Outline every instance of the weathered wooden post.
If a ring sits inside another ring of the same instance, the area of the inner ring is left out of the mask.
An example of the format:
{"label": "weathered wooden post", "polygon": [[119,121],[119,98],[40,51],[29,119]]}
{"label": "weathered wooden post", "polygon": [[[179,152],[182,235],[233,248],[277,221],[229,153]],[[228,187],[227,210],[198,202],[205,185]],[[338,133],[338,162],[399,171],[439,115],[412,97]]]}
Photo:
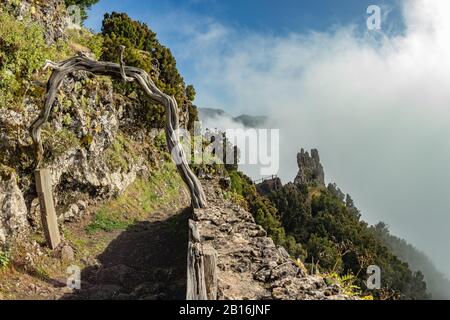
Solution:
{"label": "weathered wooden post", "polygon": [[204,270],[205,280],[207,295],[208,300],[217,300],[217,291],[218,287],[217,272],[216,267],[217,269],[217,251],[212,247],[208,245],[203,245],[204,266]]}
{"label": "weathered wooden post", "polygon": [[38,169],[35,171],[36,187],[39,198],[40,204],[42,226],[43,228],[47,244],[51,249],[57,248],[61,241],[57,220],[54,204],[51,177],[50,170],[46,169]]}
{"label": "weathered wooden post", "polygon": [[187,269],[187,287],[186,300],[208,300],[205,280],[204,267],[204,260],[202,246],[200,242],[200,237],[196,221],[189,220],[189,239],[188,246]]}
{"label": "weathered wooden post", "polygon": [[197,223],[193,220],[189,220],[189,237],[188,250],[187,273],[187,292],[186,296],[187,300],[217,300],[218,283],[217,276],[217,252],[211,245],[202,245]]}

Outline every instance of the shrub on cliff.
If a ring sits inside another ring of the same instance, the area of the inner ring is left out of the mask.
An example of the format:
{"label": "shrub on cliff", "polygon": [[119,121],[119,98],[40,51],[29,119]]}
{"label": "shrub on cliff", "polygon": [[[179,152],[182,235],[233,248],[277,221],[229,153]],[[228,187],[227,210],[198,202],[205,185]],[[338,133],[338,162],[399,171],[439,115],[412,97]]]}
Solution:
{"label": "shrub on cliff", "polygon": [[0,108],[21,109],[25,97],[41,96],[42,90],[33,83],[34,80],[42,80],[42,76],[38,73],[42,68],[46,59],[58,60],[68,55],[69,49],[66,43],[60,41],[48,47],[45,42],[43,28],[26,20],[20,21],[0,9],[0,86]]}
{"label": "shrub on cliff", "polygon": [[[120,46],[126,46],[124,61],[126,65],[142,68],[150,74],[158,87],[165,93],[175,97],[180,107],[188,109],[190,117],[190,126],[197,118],[196,107],[193,106],[191,102],[195,97],[195,88],[191,85],[186,87],[185,83],[176,66],[176,60],[169,49],[161,44],[156,37],[156,34],[144,23],[132,20],[127,14],[123,13],[112,12],[111,14],[105,14],[102,26],[102,33],[104,37],[104,42],[102,60],[119,62],[119,50]],[[151,125],[154,127],[164,127],[164,111],[161,106],[152,105],[153,103],[147,100],[142,101],[146,108],[152,110]],[[132,91],[130,84],[126,86],[122,85],[122,90]]]}

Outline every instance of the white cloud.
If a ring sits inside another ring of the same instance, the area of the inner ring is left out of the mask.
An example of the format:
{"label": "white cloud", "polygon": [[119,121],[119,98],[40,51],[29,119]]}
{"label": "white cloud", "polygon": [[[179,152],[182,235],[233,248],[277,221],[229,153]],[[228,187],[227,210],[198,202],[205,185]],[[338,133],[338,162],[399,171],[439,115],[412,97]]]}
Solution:
{"label": "white cloud", "polygon": [[450,20],[446,16],[450,8],[449,1],[416,0],[405,2],[403,10],[406,27],[404,35],[392,37],[369,33],[359,37],[352,26],[342,27],[328,33],[291,34],[278,36],[241,31],[215,23],[211,19],[197,20],[188,40],[178,44],[183,50],[183,59],[195,64],[196,76],[194,80],[199,96],[197,103],[202,106],[223,106],[233,113],[269,114],[281,129],[282,140],[281,175],[285,181],[294,177],[296,172],[296,154],[301,147],[318,147],[325,166],[328,181],[335,181],[346,191],[352,194],[370,222],[384,220],[392,226],[393,231],[413,242],[426,251],[450,274],[450,256],[447,245],[450,240],[447,230],[450,225],[450,171],[446,169],[450,160],[450,88]]}

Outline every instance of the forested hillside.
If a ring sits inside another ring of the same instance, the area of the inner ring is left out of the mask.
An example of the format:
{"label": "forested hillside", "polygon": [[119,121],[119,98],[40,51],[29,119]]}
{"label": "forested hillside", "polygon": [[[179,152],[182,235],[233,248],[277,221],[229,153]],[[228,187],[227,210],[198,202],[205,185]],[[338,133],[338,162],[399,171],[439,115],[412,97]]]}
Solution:
{"label": "forested hillside", "polygon": [[450,288],[450,281],[444,274],[440,272],[426,254],[420,251],[405,240],[391,234],[388,227],[385,223],[382,222],[370,228],[373,233],[401,260],[408,263],[411,269],[411,270],[423,272],[427,287],[433,299],[442,299],[446,300],[450,299],[448,288]]}
{"label": "forested hillside", "polygon": [[[331,276],[335,274],[341,277],[355,277],[354,283],[366,294],[370,294],[379,299],[426,299],[430,297],[427,292],[427,288],[421,268],[410,267],[404,261],[397,251],[386,245],[384,240],[374,234],[371,227],[361,219],[361,215],[350,195],[345,195],[336,185],[331,184],[326,187],[323,183],[323,172],[320,163],[314,164],[314,159],[302,152],[299,156],[300,171],[295,183],[291,183],[278,187],[263,195],[259,194],[250,179],[238,172],[230,172],[233,190],[241,201],[246,201],[257,222],[265,228],[277,244],[285,246],[291,255],[305,262],[305,266],[312,272],[321,272]],[[365,282],[368,276],[366,270],[369,265],[378,265],[382,271],[382,290],[367,290]]]}

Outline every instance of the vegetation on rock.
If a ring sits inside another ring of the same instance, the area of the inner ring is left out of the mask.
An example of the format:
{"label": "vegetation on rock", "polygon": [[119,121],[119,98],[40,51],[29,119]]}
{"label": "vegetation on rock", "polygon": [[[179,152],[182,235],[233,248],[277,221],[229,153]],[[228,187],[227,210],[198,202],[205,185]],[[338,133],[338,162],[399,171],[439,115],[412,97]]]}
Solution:
{"label": "vegetation on rock", "polygon": [[[277,245],[283,246],[294,259],[303,260],[310,271],[323,273],[330,281],[340,284],[348,295],[370,294],[379,299],[420,299],[429,297],[421,269],[431,275],[426,259],[403,241],[391,235],[383,224],[370,228],[360,217],[360,213],[350,196],[345,196],[336,185],[322,186],[323,174],[322,169],[300,175],[299,182],[313,175],[320,183],[288,184],[264,197],[258,193],[252,181],[237,169],[237,165],[196,165],[195,169],[204,174],[221,175],[226,168],[231,181],[231,191],[226,194],[252,213],[256,222],[264,228]],[[149,212],[175,201],[183,184],[172,163],[166,161],[161,168],[161,160],[151,153],[165,149],[165,138],[161,134],[147,141],[150,129],[165,127],[164,107],[152,102],[132,84],[115,84],[118,94],[112,92],[112,83],[105,79],[74,75],[65,85],[54,106],[54,119],[42,132],[48,165],[58,166],[58,159],[69,151],[86,152],[92,148],[96,151],[88,161],[96,161],[119,176],[130,171],[139,158],[151,173],[150,177],[140,176],[117,198],[99,205],[91,221],[83,228],[83,237],[78,237],[66,230],[65,235],[80,260],[89,246],[100,252],[105,246],[100,238],[92,240],[91,236],[125,229],[145,217]],[[134,21],[124,13],[105,14],[101,34],[95,35],[84,29],[66,31],[65,38],[50,44],[45,43],[43,27],[26,20],[20,21],[0,8],[0,110],[11,111],[11,118],[21,115],[39,111],[48,73],[41,70],[46,59],[62,60],[78,52],[88,52],[103,60],[118,62],[120,46],[126,46],[124,61],[126,65],[142,68],[150,74],[157,85],[166,93],[175,97],[183,112],[188,115],[187,126],[192,129],[193,121],[198,119],[197,109],[193,104],[196,93],[192,85],[186,85],[177,68],[175,59],[170,50],[161,44],[146,24]],[[6,119],[0,133],[9,139],[0,155],[0,179],[16,173],[22,181],[28,208],[36,196],[32,184],[33,159],[30,155],[31,149],[19,138],[11,138],[26,136],[27,120],[12,126],[10,119]],[[65,264],[55,265],[50,255],[40,255],[37,262],[25,261],[26,250],[18,246],[11,251],[0,251],[0,269],[8,268],[12,264],[17,268],[45,280],[56,272],[53,268],[64,270]],[[70,194],[86,188],[86,194],[102,199],[95,188],[85,180],[81,182],[69,174],[70,168],[64,168],[60,178],[63,183],[54,187],[60,199],[70,198]],[[366,268],[374,263],[382,268],[382,291],[369,292],[365,286]],[[84,19],[87,11],[98,0],[65,0],[66,5],[80,5]],[[112,116],[117,123],[123,111],[128,119],[105,130],[101,120]],[[116,110],[110,105],[115,98],[123,108],[132,105],[131,111]],[[171,157],[164,155],[165,161]]]}
{"label": "vegetation on rock", "polygon": [[[102,26],[102,34],[104,38],[102,60],[114,62],[118,63],[120,46],[125,46],[124,63],[127,65],[137,67],[143,69],[151,75],[155,83],[163,92],[176,98],[178,104],[184,111],[187,110],[189,114],[189,127],[191,128],[194,121],[197,120],[197,112],[191,101],[195,100],[195,90],[192,85],[186,86],[183,79],[177,69],[176,61],[169,48],[162,45],[158,40],[155,33],[144,23],[138,22],[131,19],[127,14],[123,13],[112,12],[111,14],[105,14]],[[163,108],[159,105],[155,104],[146,98],[139,100],[143,109],[147,110],[144,115],[149,120],[152,127],[158,127],[162,128],[165,120]],[[129,94],[135,89],[131,84],[123,84],[119,87]]]}
{"label": "vegetation on rock", "polygon": [[[307,253],[305,262],[324,271],[335,272],[342,276],[352,274],[358,278],[356,285],[362,288],[365,293],[372,293],[376,298],[385,299],[421,299],[428,298],[422,272],[412,272],[406,263],[399,260],[378,238],[374,236],[365,222],[360,219],[360,214],[351,201],[346,201],[334,186],[325,187],[310,187],[303,185],[288,184],[277,191],[270,193],[269,198],[280,214],[281,224],[285,227],[286,233],[294,237],[297,242],[303,245]],[[366,270],[369,265],[378,265],[382,271],[382,290],[373,292],[368,291],[364,282],[367,277]]]}
{"label": "vegetation on rock", "polygon": [[0,108],[7,108],[17,110],[21,110],[25,99],[29,97],[40,97],[43,91],[35,82],[42,79],[38,71],[41,70],[46,59],[52,59],[59,60],[68,54],[70,50],[65,42],[60,41],[50,46],[45,43],[43,32],[43,28],[36,24],[28,21],[19,21],[9,14],[0,9],[0,53],[0,77],[2,80],[0,83]]}
{"label": "vegetation on rock", "polygon": [[99,208],[95,215],[93,220],[86,228],[87,233],[95,233],[99,231],[112,232],[110,231],[125,229],[131,225],[146,218],[149,213],[170,203],[176,200],[184,186],[175,166],[170,162],[165,162],[162,168],[156,171],[148,178],[139,178],[119,197],[108,202]]}
{"label": "vegetation on rock", "polygon": [[8,267],[10,262],[10,255],[9,251],[1,251],[0,249],[0,270]]}
{"label": "vegetation on rock", "polygon": [[254,216],[256,223],[262,226],[266,230],[268,235],[273,239],[276,244],[285,247],[292,256],[304,258],[305,252],[301,244],[297,242],[292,235],[287,235],[279,216],[278,211],[270,201],[270,200],[260,195],[257,191],[255,186],[250,179],[241,172],[234,170],[228,171],[231,179],[231,191],[239,196],[238,203],[247,208]]}

